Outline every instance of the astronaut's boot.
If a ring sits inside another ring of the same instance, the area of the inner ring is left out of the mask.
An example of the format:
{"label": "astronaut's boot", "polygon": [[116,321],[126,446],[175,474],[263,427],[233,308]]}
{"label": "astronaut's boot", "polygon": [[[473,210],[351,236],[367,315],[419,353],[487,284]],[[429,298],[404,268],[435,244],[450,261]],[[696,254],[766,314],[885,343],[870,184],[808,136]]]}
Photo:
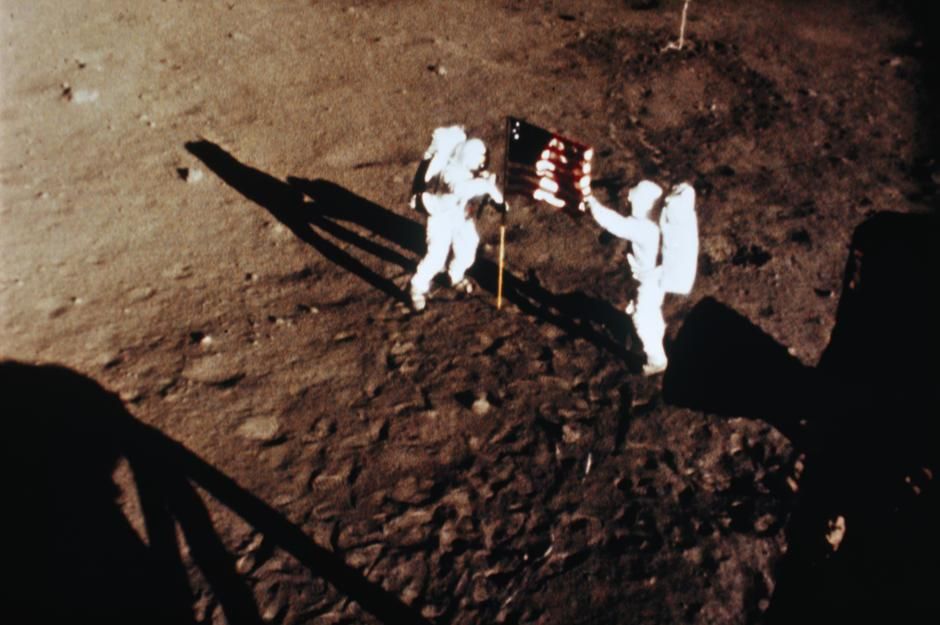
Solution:
{"label": "astronaut's boot", "polygon": [[663,372],[666,370],[668,363],[668,359],[664,356],[660,357],[652,358],[647,357],[647,361],[642,368],[643,375],[649,377]]}
{"label": "astronaut's boot", "polygon": [[423,311],[426,307],[426,294],[412,289],[410,294],[412,302],[413,307],[415,311],[419,312]]}
{"label": "astronaut's boot", "polygon": [[473,289],[473,285],[468,278],[464,277],[459,280],[453,284],[453,288],[459,292],[468,294],[472,293]]}

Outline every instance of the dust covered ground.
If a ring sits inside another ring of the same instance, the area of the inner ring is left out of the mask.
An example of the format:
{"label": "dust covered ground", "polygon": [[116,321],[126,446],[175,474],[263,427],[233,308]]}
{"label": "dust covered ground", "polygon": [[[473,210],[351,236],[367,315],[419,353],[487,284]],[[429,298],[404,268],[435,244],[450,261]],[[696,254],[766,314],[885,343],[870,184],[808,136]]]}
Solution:
{"label": "dust covered ground", "polygon": [[[94,622],[213,623],[699,623],[906,622],[936,608],[936,385],[932,373],[937,185],[935,70],[929,64],[934,10],[900,2],[692,0],[684,49],[663,51],[677,35],[681,2],[193,1],[1,1],[0,8],[0,348],[6,456],[13,462],[6,507],[21,564],[6,609],[33,622],[86,615]],[[701,250],[698,280],[690,298],[666,297],[668,372],[644,379],[625,305],[634,287],[625,265],[626,246],[590,223],[511,196],[503,310],[495,309],[498,215],[484,212],[471,296],[437,284],[424,314],[409,311],[406,284],[424,250],[424,217],[406,206],[412,176],[435,126],[460,123],[489,144],[499,172],[506,115],[517,116],[596,146],[595,194],[612,206],[623,206],[628,188],[644,177],[669,185],[688,180],[697,188]]]}

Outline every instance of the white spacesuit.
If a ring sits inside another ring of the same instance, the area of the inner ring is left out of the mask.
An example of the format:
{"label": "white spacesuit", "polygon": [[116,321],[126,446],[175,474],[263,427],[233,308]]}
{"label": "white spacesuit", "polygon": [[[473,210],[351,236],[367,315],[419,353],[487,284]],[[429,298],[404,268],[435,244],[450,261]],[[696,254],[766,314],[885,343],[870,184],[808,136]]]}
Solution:
{"label": "white spacesuit", "polygon": [[[662,308],[665,293],[689,294],[695,277],[698,251],[698,236],[695,209],[695,193],[690,184],[683,183],[674,187],[667,198],[658,225],[651,217],[651,212],[662,193],[661,187],[651,181],[643,181],[630,190],[628,198],[631,208],[631,216],[625,217],[602,205],[592,195],[583,200],[599,225],[616,236],[630,241],[632,249],[628,259],[632,274],[638,283],[636,297],[625,309],[631,318],[647,359],[642,369],[645,375],[653,375],[664,371],[668,363],[663,344],[665,329]],[[663,262],[657,265],[661,250]]]}
{"label": "white spacesuit", "polygon": [[[471,200],[489,195],[495,203],[505,206],[503,195],[495,185],[495,176],[482,169],[486,159],[486,147],[480,139],[467,139],[461,128],[453,126],[436,130],[431,146],[425,154],[427,169],[423,177],[423,190],[420,194],[420,200],[428,215],[426,232],[427,251],[411,281],[411,297],[415,309],[419,311],[425,308],[427,295],[433,278],[444,269],[449,253],[453,250],[453,257],[447,270],[453,287],[469,292],[473,289],[464,274],[474,264],[479,238],[471,211]],[[411,206],[416,207],[418,197],[412,196]]]}

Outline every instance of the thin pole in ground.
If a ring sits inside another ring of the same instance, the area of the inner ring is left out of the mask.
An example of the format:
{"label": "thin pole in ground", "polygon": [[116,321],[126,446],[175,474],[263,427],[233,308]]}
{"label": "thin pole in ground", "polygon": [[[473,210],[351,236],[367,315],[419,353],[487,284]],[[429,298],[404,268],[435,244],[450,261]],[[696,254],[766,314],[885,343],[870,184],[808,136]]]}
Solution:
{"label": "thin pole in ground", "polygon": [[684,38],[687,20],[687,11],[691,0],[684,0],[681,16],[681,20],[679,38],[677,42],[671,42],[666,45],[663,50],[681,50],[684,44]]}

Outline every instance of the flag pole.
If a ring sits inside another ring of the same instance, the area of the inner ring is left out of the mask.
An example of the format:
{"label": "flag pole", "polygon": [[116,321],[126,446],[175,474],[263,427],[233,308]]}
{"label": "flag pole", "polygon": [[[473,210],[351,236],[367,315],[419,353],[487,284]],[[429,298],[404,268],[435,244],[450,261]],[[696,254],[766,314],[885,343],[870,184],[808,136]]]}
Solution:
{"label": "flag pole", "polygon": [[[503,203],[503,210],[500,227],[500,241],[498,261],[497,305],[497,310],[501,310],[502,302],[503,277],[505,257],[505,236],[507,217],[506,200],[504,192]],[[511,140],[511,121],[509,117],[506,118],[506,137],[504,159],[504,173],[502,182],[505,190],[508,183],[508,153]]]}
{"label": "flag pole", "polygon": [[502,297],[503,277],[505,250],[505,232],[506,228],[505,221],[505,213],[504,211],[503,222],[500,226],[500,248],[499,246],[498,278],[497,309],[500,310],[502,305]]}

